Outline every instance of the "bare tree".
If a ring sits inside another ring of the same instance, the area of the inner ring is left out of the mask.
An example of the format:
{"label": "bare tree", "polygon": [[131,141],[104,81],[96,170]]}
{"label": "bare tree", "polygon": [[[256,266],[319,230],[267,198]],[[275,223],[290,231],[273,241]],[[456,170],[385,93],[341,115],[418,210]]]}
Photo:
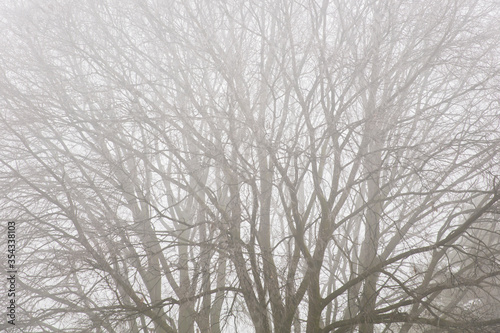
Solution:
{"label": "bare tree", "polygon": [[419,332],[494,331],[498,329],[499,245],[499,130],[498,3],[486,1],[269,1],[99,2],[57,1],[4,4],[0,59],[2,149],[0,153],[4,218],[19,221],[21,267],[18,328],[26,332],[308,332]]}

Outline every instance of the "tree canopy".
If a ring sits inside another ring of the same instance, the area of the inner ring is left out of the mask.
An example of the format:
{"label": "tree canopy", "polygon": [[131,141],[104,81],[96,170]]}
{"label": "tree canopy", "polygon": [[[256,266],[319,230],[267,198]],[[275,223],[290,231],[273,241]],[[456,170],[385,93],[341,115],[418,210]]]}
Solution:
{"label": "tree canopy", "polygon": [[[16,328],[26,332],[154,332],[163,333],[278,332],[497,332],[500,328],[500,203],[500,99],[498,1],[477,0],[413,1],[278,0],[98,1],[29,0],[2,4],[0,48],[0,164],[1,218],[18,222],[19,269]],[[2,321],[0,328],[13,329]]]}

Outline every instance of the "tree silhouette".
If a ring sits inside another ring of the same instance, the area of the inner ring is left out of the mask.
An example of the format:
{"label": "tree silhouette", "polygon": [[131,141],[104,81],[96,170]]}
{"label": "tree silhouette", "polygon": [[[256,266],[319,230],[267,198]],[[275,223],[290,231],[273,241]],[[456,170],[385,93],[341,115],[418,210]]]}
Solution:
{"label": "tree silhouette", "polygon": [[498,329],[499,245],[498,238],[500,141],[497,3],[485,1],[244,1],[195,0],[186,2],[90,1],[58,1],[3,4],[0,62],[1,143],[0,164],[3,218],[17,221],[20,261],[17,328],[27,332],[343,332],[492,332]]}

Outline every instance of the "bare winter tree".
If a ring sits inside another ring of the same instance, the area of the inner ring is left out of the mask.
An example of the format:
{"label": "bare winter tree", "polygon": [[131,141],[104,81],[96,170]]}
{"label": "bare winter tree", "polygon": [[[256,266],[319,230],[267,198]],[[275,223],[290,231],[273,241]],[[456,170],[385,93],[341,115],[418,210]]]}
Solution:
{"label": "bare winter tree", "polygon": [[497,1],[230,1],[208,0],[178,1],[31,1],[2,5],[0,67],[1,138],[0,165],[3,219],[18,221],[19,234],[18,328],[25,332],[260,332],[496,332],[500,327],[500,229],[497,223],[500,211],[500,106],[498,5]]}

